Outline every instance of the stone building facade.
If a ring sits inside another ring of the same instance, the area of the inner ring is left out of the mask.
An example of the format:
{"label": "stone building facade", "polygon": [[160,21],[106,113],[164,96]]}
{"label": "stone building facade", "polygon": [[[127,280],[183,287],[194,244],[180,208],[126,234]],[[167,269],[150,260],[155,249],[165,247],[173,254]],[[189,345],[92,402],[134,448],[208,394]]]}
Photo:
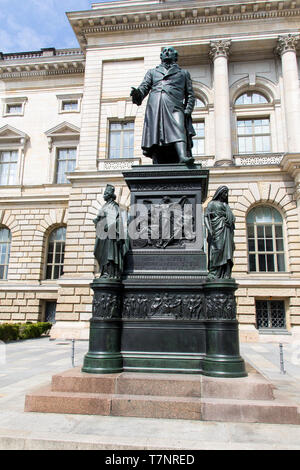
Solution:
{"label": "stone building facade", "polygon": [[94,4],[89,11],[68,13],[68,18],[80,45],[78,49],[56,50],[51,48],[33,52],[0,54],[0,95],[2,108],[0,118],[0,321],[37,321],[56,317],[52,336],[64,338],[88,338],[92,298],[89,286],[95,271],[93,252],[95,233],[93,219],[103,202],[102,195],[107,183],[115,184],[119,205],[129,207],[129,193],[121,173],[135,164],[149,163],[140,150],[145,103],[140,108],[131,103],[129,87],[139,85],[148,69],[157,66],[163,45],[174,45],[179,54],[179,65],[190,71],[197,100],[193,118],[197,132],[194,149],[195,159],[210,169],[209,200],[219,185],[226,184],[230,190],[229,201],[236,217],[234,276],[239,284],[237,299],[241,338],[246,341],[258,341],[265,333],[271,339],[300,337],[300,148],[299,35],[300,1],[203,1],[199,0],[147,1],[128,0],[120,2]]}

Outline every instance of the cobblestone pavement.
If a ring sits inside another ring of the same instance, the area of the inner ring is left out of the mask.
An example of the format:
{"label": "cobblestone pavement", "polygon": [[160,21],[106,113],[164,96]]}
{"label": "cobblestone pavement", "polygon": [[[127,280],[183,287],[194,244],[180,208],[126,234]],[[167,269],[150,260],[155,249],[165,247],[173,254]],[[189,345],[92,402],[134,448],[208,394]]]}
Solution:
{"label": "cobblestone pavement", "polygon": [[[247,423],[223,423],[182,420],[151,419],[33,413],[24,413],[24,399],[27,392],[50,381],[53,374],[72,368],[72,342],[65,340],[49,340],[49,338],[36,339],[0,345],[0,449],[128,449],[244,449],[300,449],[300,426]],[[245,360],[256,368],[290,399],[300,404],[300,364],[299,344],[283,344],[283,350],[285,375],[280,370],[279,343],[241,343],[241,353]],[[75,341],[74,366],[82,365],[83,357],[88,348],[88,341]]]}

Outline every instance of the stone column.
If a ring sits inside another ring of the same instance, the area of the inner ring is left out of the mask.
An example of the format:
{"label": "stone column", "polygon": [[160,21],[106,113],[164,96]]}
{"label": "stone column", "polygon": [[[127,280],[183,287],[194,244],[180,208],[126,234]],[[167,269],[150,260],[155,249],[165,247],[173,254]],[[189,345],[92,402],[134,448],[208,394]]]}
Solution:
{"label": "stone column", "polygon": [[299,39],[299,35],[286,34],[286,35],[279,36],[276,51],[281,57],[285,107],[287,130],[288,153],[300,153],[300,112],[299,81],[296,51],[296,46]]}
{"label": "stone column", "polygon": [[227,40],[221,40],[219,41],[212,41],[210,44],[210,57],[214,64],[214,103],[215,125],[215,166],[232,165],[231,131],[230,120],[230,106],[229,91],[228,68],[228,58],[231,41]]}

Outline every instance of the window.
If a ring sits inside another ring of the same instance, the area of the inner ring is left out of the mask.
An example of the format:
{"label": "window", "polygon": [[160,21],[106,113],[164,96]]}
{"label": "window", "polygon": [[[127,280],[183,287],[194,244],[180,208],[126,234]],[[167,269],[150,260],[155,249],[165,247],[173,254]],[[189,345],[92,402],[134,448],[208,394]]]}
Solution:
{"label": "window", "polygon": [[4,228],[0,228],[0,279],[5,280],[7,279],[7,275],[9,262],[10,253],[11,237],[11,233],[9,229]]}
{"label": "window", "polygon": [[249,258],[249,272],[281,272],[285,271],[284,241],[283,234],[283,222],[280,213],[272,207],[264,206],[260,206],[250,211],[247,217],[248,254]]}
{"label": "window", "polygon": [[134,122],[111,122],[109,128],[109,158],[134,158]]}
{"label": "window", "polygon": [[263,153],[270,152],[271,150],[270,122],[269,118],[263,118],[261,119],[238,119],[237,124],[238,150],[239,154],[248,153]]}
{"label": "window", "polygon": [[66,113],[79,113],[81,110],[82,93],[78,93],[76,94],[57,95],[58,103],[58,110],[59,114]]}
{"label": "window", "polygon": [[3,103],[3,115],[4,117],[11,116],[23,116],[24,114],[25,108],[25,104],[27,100],[27,97],[16,97],[12,98],[4,98]]}
{"label": "window", "polygon": [[76,163],[76,148],[57,148],[57,160],[56,179],[56,183],[59,184],[68,183],[68,181],[65,173],[74,171]]}
{"label": "window", "polygon": [[203,108],[205,107],[205,103],[201,100],[202,99],[196,98],[195,102],[195,106],[193,107],[198,108]]}
{"label": "window", "polygon": [[49,322],[54,324],[56,322],[55,318],[56,314],[57,302],[55,301],[46,301],[45,304],[45,322]]}
{"label": "window", "polygon": [[48,247],[47,258],[46,275],[46,279],[57,279],[63,274],[64,256],[65,249],[66,227],[61,227],[52,231],[49,238]]}
{"label": "window", "polygon": [[17,184],[17,176],[18,158],[19,152],[15,150],[9,151],[0,151],[0,185],[12,185]]}
{"label": "window", "polygon": [[7,114],[22,114],[22,105],[20,104],[7,104],[7,109],[6,107]]}
{"label": "window", "polygon": [[205,153],[205,126],[204,122],[194,122],[193,124],[196,134],[193,138],[193,147],[192,152],[193,150],[193,155],[197,156],[198,155],[204,155]]}
{"label": "window", "polygon": [[258,329],[284,329],[286,326],[284,300],[269,301],[271,300],[256,300],[256,325]]}
{"label": "window", "polygon": [[246,92],[241,95],[236,99],[235,104],[236,105],[248,105],[259,104],[268,103],[268,101],[266,97],[260,93],[256,92]]}
{"label": "window", "polygon": [[62,104],[62,110],[65,111],[71,112],[73,111],[77,111],[78,109],[78,100],[74,100],[76,101],[63,101]]}

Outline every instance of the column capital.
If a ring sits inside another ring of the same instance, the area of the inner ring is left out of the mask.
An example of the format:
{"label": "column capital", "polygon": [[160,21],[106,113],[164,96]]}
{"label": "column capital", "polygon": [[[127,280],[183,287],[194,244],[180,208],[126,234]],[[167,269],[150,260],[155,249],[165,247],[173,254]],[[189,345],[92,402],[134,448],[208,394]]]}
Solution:
{"label": "column capital", "polygon": [[300,183],[298,183],[295,188],[294,196],[296,201],[300,201]]}
{"label": "column capital", "polygon": [[223,57],[228,58],[230,53],[231,41],[232,40],[219,40],[215,41],[211,41],[210,44],[209,56],[212,61],[213,61],[218,57]]}
{"label": "column capital", "polygon": [[275,49],[275,52],[281,56],[282,55],[286,52],[296,52],[296,47],[299,40],[299,35],[297,34],[287,34],[285,35],[281,35],[279,36],[277,41],[277,45]]}

